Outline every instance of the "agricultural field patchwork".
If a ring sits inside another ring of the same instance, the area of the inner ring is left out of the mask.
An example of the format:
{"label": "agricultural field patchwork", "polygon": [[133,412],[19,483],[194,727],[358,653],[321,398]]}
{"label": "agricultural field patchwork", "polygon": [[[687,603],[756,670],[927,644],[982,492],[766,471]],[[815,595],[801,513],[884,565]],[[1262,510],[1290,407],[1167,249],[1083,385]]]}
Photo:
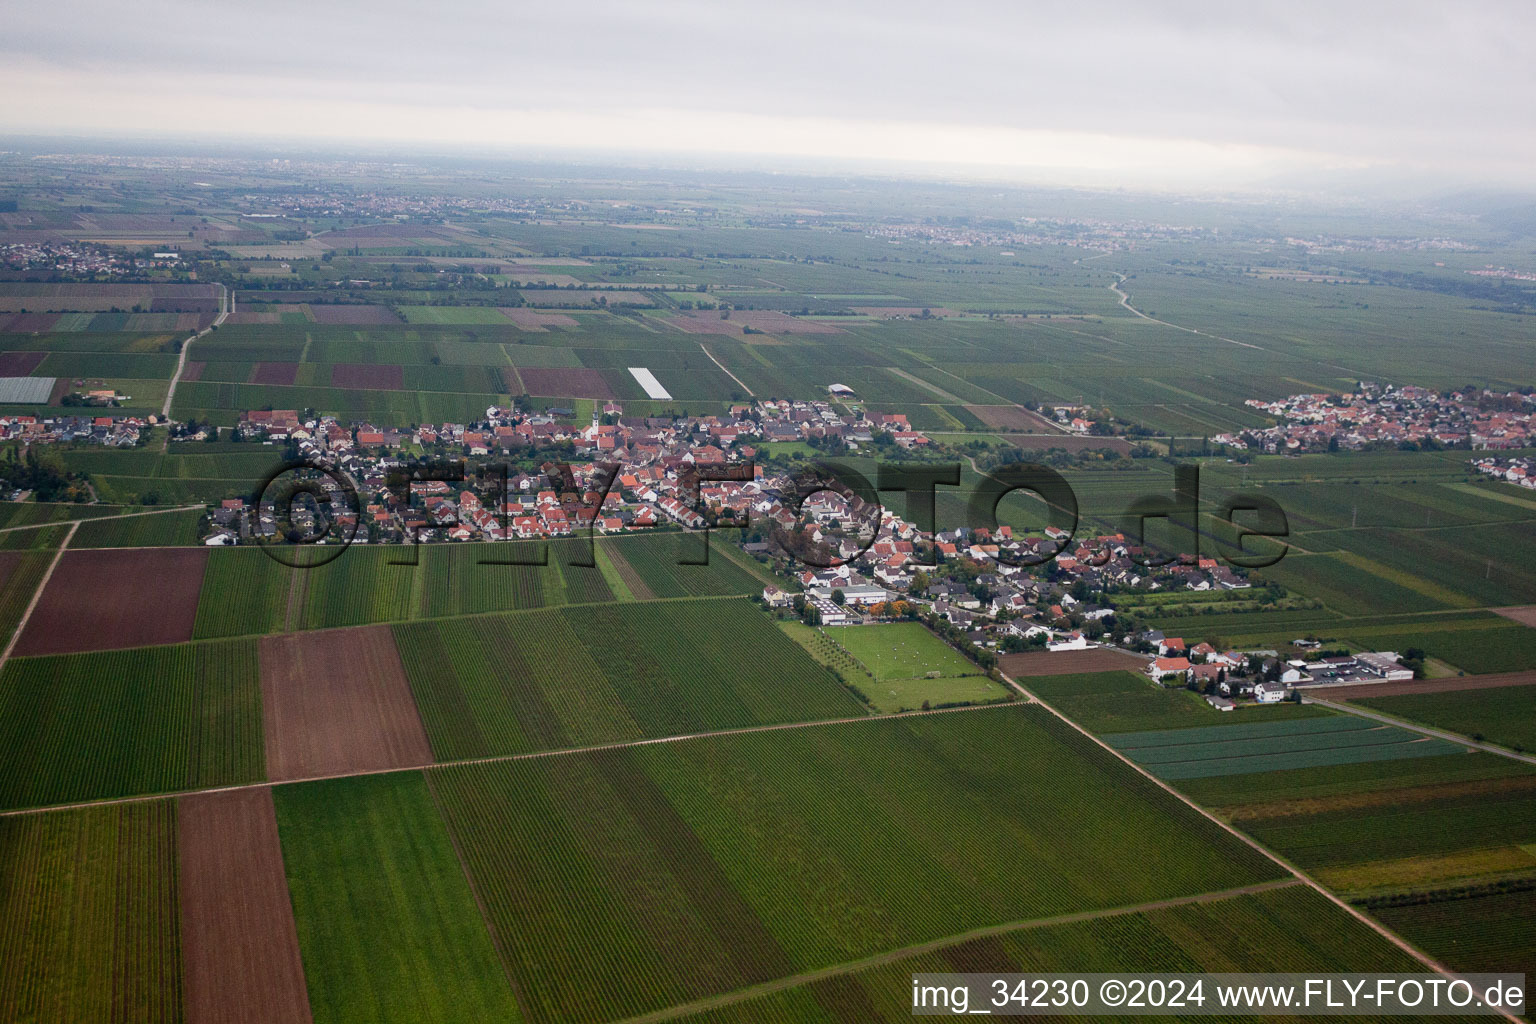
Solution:
{"label": "agricultural field patchwork", "polygon": [[[986,937],[951,944],[885,964],[840,973],[781,992],[749,997],[677,1018],[687,1024],[837,1024],[852,1020],[897,1024],[912,1019],[911,977],[914,973],[995,972],[1142,972],[1297,971],[1334,972],[1418,970],[1418,963],[1319,894],[1303,886],[1293,885],[1268,891],[1109,916],[1085,922],[1028,924]],[[1169,1014],[1165,1019],[1196,1021],[1197,1016]]]}
{"label": "agricultural field patchwork", "polygon": [[252,641],[224,642],[10,659],[0,673],[0,809],[248,783],[264,779],[262,705]]}
{"label": "agricultural field patchwork", "polygon": [[16,1020],[129,1020],[173,1024],[183,1019],[181,949],[178,913],[175,806],[171,800],[160,800],[0,818],[0,869],[7,880],[0,897],[0,1004]]}
{"label": "agricultural field patchwork", "polygon": [[315,1021],[370,1024],[382,1021],[448,1020],[500,1024],[522,1020],[486,928],[426,784],[420,773],[396,773],[285,786],[275,790],[276,816],[309,997]]}
{"label": "agricultural field patchwork", "polygon": [[1140,674],[1122,670],[1054,676],[1031,676],[1022,680],[1027,689],[1095,734],[1132,734],[1152,730],[1179,730],[1202,727],[1227,727],[1239,722],[1268,723],[1325,716],[1331,714],[1316,707],[1286,703],[1270,706],[1246,706],[1235,712],[1218,712],[1199,695],[1183,687],[1166,687]]}
{"label": "agricultural field patchwork", "polygon": [[1144,781],[1041,710],[1021,707],[984,709],[432,770],[431,781],[496,933],[522,939],[502,945],[502,956],[518,990],[542,995],[526,1012],[531,1020],[608,1021],[973,928],[1081,909],[1118,906],[1284,877],[1284,871]]}
{"label": "agricultural field patchwork", "polygon": [[1444,729],[1477,739],[1484,739],[1518,750],[1536,749],[1536,686],[1509,686],[1485,689],[1452,691],[1398,696],[1356,698],[1355,703],[1415,722]]}
{"label": "agricultural field patchwork", "polygon": [[593,606],[395,626],[395,637],[437,759],[452,760],[573,747],[775,723],[851,717],[865,713],[856,698],[742,600]]}
{"label": "agricultural field patchwork", "polygon": [[1195,730],[1180,729],[1119,733],[1107,738],[1111,745],[1160,777],[1168,780],[1247,774],[1305,767],[1445,755],[1460,749],[1454,744],[1353,716],[1331,716],[1217,726]]}

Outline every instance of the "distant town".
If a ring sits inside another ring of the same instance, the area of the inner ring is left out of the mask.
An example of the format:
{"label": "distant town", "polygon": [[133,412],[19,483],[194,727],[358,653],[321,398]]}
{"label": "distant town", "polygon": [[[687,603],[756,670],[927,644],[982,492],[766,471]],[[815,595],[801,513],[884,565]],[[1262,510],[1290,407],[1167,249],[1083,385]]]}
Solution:
{"label": "distant town", "polygon": [[1444,393],[1410,385],[1401,387],[1361,382],[1356,392],[1345,394],[1296,394],[1272,403],[1249,398],[1244,404],[1281,420],[1275,427],[1220,434],[1211,439],[1226,446],[1268,453],[1287,453],[1365,449],[1375,447],[1457,447],[1479,449],[1521,448],[1530,445],[1536,408],[1536,391],[1503,392],[1472,388]]}

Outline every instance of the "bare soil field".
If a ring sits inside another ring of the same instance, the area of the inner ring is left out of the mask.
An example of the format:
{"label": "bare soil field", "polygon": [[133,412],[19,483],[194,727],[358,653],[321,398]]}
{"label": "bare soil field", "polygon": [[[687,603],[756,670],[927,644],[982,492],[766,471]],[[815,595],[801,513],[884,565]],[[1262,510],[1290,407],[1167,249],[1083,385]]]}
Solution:
{"label": "bare soil field", "polygon": [[565,314],[542,312],[524,307],[498,307],[499,311],[519,329],[531,332],[543,332],[550,327],[575,327],[579,325],[578,321]]}
{"label": "bare soil field", "polygon": [[184,975],[184,1003],[188,1024],[308,1024],[312,1020],[270,787],[181,796],[177,805],[179,864],[178,879]]}
{"label": "bare soil field", "polygon": [[1011,405],[966,405],[966,409],[992,428],[998,430],[1035,433],[1043,432],[1061,434],[1063,432],[1060,426],[1044,416],[1019,406]]}
{"label": "bare soil field", "polygon": [[50,313],[27,312],[27,313],[0,314],[0,333],[44,333],[52,330],[59,319],[58,314]]}
{"label": "bare soil field", "polygon": [[1002,436],[1007,442],[1028,451],[1042,451],[1052,449],[1062,449],[1069,452],[1100,449],[1107,449],[1123,454],[1129,454],[1132,446],[1125,438],[1058,434],[1007,434]]}
{"label": "bare soil field", "polygon": [[1047,652],[1043,651],[1003,655],[998,661],[1004,674],[1017,678],[1124,670],[1139,672],[1145,670],[1149,659],[1112,648],[1096,648],[1080,651]]}
{"label": "bare soil field", "polygon": [[388,626],[368,627],[263,637],[259,646],[268,778],[277,781],[429,764],[434,760]]}
{"label": "bare soil field", "polygon": [[687,333],[741,336],[743,326],[774,334],[837,334],[844,333],[841,329],[826,323],[797,318],[781,312],[768,310],[732,310],[728,319],[722,319],[720,313],[715,311],[701,311],[683,312],[664,319],[668,324]]}
{"label": "bare soil field", "polygon": [[237,311],[227,316],[225,322],[229,324],[253,324],[268,325],[281,323],[281,315],[276,312],[259,312]]}
{"label": "bare soil field", "polygon": [[206,362],[189,360],[185,365],[181,379],[183,381],[198,381],[206,367]]}
{"label": "bare soil field", "polygon": [[148,548],[65,551],[14,650],[17,655],[53,654],[176,643],[190,640],[208,552],[206,548]]}
{"label": "bare soil field", "polygon": [[379,325],[400,323],[401,319],[390,307],[380,305],[316,304],[310,307],[315,322],[322,324],[361,325]]}
{"label": "bare soil field", "polygon": [[613,391],[600,370],[588,368],[520,368],[518,372],[529,394],[535,396],[556,397],[614,398]]}
{"label": "bare soil field", "polygon": [[1515,686],[1536,685],[1536,670],[1519,672],[1447,677],[1434,679],[1303,688],[1303,693],[1312,693],[1324,700],[1336,699],[1341,700],[1474,690]]}
{"label": "bare soil field", "polygon": [[395,364],[361,364],[337,363],[332,366],[331,383],[332,387],[366,390],[403,390],[403,367]]}
{"label": "bare soil field", "polygon": [[0,376],[25,376],[31,374],[48,354],[41,352],[17,351],[0,352]]}
{"label": "bare soil field", "polygon": [[263,362],[257,364],[252,368],[249,378],[249,382],[255,384],[280,385],[294,385],[299,364],[291,362]]}
{"label": "bare soil field", "polygon": [[1491,609],[1497,614],[1526,626],[1536,628],[1536,605],[1528,605]]}

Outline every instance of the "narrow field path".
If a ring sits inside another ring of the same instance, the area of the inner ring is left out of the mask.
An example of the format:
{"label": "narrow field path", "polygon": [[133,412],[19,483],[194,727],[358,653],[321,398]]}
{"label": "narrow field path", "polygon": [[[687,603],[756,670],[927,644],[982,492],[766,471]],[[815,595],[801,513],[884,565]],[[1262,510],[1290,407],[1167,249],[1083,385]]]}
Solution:
{"label": "narrow field path", "polygon": [[738,378],[711,353],[701,340],[699,343],[700,348],[709,359],[746,392],[747,396],[756,397],[754,391]]}
{"label": "narrow field path", "polygon": [[746,726],[601,744],[439,762],[435,761],[285,779],[278,781],[266,780],[225,786],[108,798],[0,811],[0,818],[40,814],[89,807],[129,804],[195,794],[232,792],[261,787],[291,785],[330,779],[357,777],[467,765],[481,765],[569,756],[728,736],[873,722],[888,719],[978,712],[1018,707],[1032,700],[1016,702],[965,706],[896,713],[879,713],[850,717]]}
{"label": "narrow field path", "polygon": [[[88,519],[72,520],[75,525],[88,521],[92,522],[193,510],[206,510],[206,505],[187,505],[170,507],[106,516],[92,517]],[[0,528],[0,533],[39,529],[62,525],[61,521],[20,526],[14,526]],[[147,547],[164,547],[164,545],[152,545]]]}
{"label": "narrow field path", "polygon": [[1536,765],[1536,756],[1524,754],[1493,744],[1475,740],[1464,735],[1419,724],[1382,713],[1345,703],[1326,700],[1303,693],[1304,703],[1313,704],[1339,712],[1361,717],[1433,738],[1442,740],[1530,764]]}
{"label": "narrow field path", "polygon": [[66,535],[35,589],[24,613],[20,619],[4,650],[0,655],[0,671],[4,668],[40,600],[41,596],[81,522],[77,520],[72,522]]}
{"label": "narrow field path", "polygon": [[[1130,768],[1237,839],[1265,856],[1287,871],[1298,881],[1305,884],[1434,973],[1449,979],[1457,976],[1449,968],[1335,894],[1298,867],[1230,823],[1223,820],[1173,786],[1131,759],[1123,752],[1107,743],[1046,702],[1040,700],[1006,674],[1002,677],[1017,691],[1028,696],[1063,722],[1118,759]],[[1500,1015],[1513,1024],[1524,1024],[1522,1017],[1503,1011]]]}
{"label": "narrow field path", "polygon": [[1129,295],[1119,287],[1127,280],[1126,275],[1117,273],[1118,282],[1106,286],[1119,297],[1121,306],[1139,318],[1184,332],[1210,338],[1245,348],[1264,351],[1265,349],[1261,346],[1208,333],[1197,329],[1176,324],[1153,317],[1134,307],[1130,302]]}
{"label": "narrow field path", "polygon": [[652,1024],[715,1009],[833,977],[854,973],[972,941],[1025,931],[1214,902],[1301,885],[1298,879],[1288,878],[1230,889],[1133,905],[1072,913],[989,926],[889,951],[858,960],[772,980],[758,985],[621,1020],[616,1024]]}
{"label": "narrow field path", "polygon": [[182,344],[176,369],[169,384],[167,393],[162,409],[162,417],[169,418],[176,389],[184,372],[189,351],[193,342],[204,336],[223,323],[227,317],[234,309],[234,296],[223,284],[219,284],[221,295],[220,305],[221,309],[210,326],[194,334]]}

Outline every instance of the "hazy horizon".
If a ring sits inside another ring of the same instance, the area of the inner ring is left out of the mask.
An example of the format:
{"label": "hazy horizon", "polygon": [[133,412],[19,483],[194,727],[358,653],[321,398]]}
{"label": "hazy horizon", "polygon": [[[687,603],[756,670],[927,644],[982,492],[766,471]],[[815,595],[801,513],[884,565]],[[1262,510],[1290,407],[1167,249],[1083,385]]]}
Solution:
{"label": "hazy horizon", "polygon": [[402,4],[300,6],[283,0],[255,19],[177,0],[156,0],[128,9],[88,0],[11,11],[0,84],[26,101],[0,115],[0,133],[114,137],[281,138],[307,143],[673,157],[707,153],[738,166],[886,167],[1000,180],[1154,189],[1253,190],[1370,181],[1421,189],[1525,184],[1536,147],[1528,98],[1536,78],[1525,52],[1536,11],[1517,3],[1487,2],[1453,10],[1430,4],[1271,4],[1239,10],[1200,4],[1163,5],[1156,14],[1126,3],[1088,12],[979,3],[950,5],[940,14],[914,4],[756,7],[680,3],[644,10],[597,0],[556,10],[471,4],[438,17]]}

